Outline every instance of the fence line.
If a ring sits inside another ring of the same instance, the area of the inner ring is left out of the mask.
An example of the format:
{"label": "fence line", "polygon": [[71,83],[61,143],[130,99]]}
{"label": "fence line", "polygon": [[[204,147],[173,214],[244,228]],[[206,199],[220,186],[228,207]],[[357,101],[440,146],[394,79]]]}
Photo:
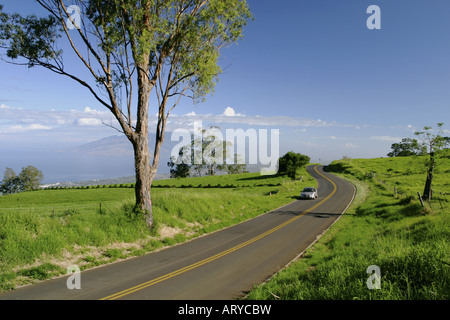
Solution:
{"label": "fence line", "polygon": [[91,209],[96,211],[100,210],[100,212],[104,212],[111,209],[119,207],[123,202],[99,202],[97,203],[75,205],[53,206],[46,205],[45,207],[10,207],[0,208],[0,214],[13,211],[13,212],[24,213],[30,212],[31,213],[46,213],[51,214],[68,212],[70,210]]}
{"label": "fence line", "polygon": [[[404,194],[407,198],[407,196],[414,197],[418,196],[418,198],[421,203],[422,207],[424,207],[424,203],[421,195],[420,192],[410,190],[398,189],[396,184],[393,186],[387,183],[381,179],[376,178],[376,173],[374,172],[366,172],[365,175],[370,178],[371,178],[376,182],[380,183],[392,189],[394,194],[394,197],[398,197],[396,196],[402,197]],[[445,195],[442,192],[433,190],[432,188],[431,192],[432,194],[432,198],[431,200],[435,200],[439,201],[439,202],[441,209],[444,209],[444,204],[443,206],[441,196]],[[430,198],[429,200],[428,198],[428,203],[431,209],[432,210]],[[440,195],[437,198],[436,195]]]}

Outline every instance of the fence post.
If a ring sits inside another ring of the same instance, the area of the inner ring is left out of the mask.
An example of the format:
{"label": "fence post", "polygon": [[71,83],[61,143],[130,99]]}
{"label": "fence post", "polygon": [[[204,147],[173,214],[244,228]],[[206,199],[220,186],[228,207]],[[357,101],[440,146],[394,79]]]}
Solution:
{"label": "fence post", "polygon": [[[438,199],[441,207],[441,209],[445,209],[444,208],[441,201],[441,198],[440,195]],[[442,194],[441,192],[440,194]]]}
{"label": "fence post", "polygon": [[420,192],[417,192],[419,199],[421,203],[422,207],[424,207],[424,204],[422,198],[420,194]]}

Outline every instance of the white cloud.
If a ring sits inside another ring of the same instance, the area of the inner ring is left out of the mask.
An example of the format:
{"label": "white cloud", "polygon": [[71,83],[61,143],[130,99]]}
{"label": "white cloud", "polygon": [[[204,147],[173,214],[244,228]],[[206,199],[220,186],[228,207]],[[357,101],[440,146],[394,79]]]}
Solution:
{"label": "white cloud", "polygon": [[90,115],[103,116],[103,117],[106,116],[110,115],[110,111],[106,110],[101,110],[92,109],[89,107],[85,107],[84,112]]}
{"label": "white cloud", "polygon": [[32,123],[34,124],[24,125],[16,125],[8,126],[2,129],[0,129],[0,133],[20,133],[30,131],[34,131],[51,130],[52,128],[53,127],[43,125],[38,123]]}
{"label": "white cloud", "polygon": [[32,124],[27,127],[28,130],[48,130],[52,129],[52,127],[43,125],[36,123],[37,124]]}
{"label": "white cloud", "polygon": [[193,112],[183,115],[171,114],[168,126],[166,131],[172,131],[181,127],[190,127],[193,121],[203,121],[205,125],[208,124],[215,124],[220,126],[225,125],[240,125],[244,127],[269,127],[273,128],[290,127],[296,128],[296,132],[306,132],[308,128],[354,128],[364,128],[368,127],[367,125],[343,124],[334,121],[328,122],[321,119],[313,119],[285,116],[266,116],[256,115],[252,116],[236,113],[234,109],[228,106],[223,114],[219,115],[207,114],[197,114]]}
{"label": "white cloud", "polygon": [[370,138],[371,140],[384,141],[397,142],[402,140],[402,138],[387,136],[371,136]]}
{"label": "white cloud", "polygon": [[[59,129],[66,131],[72,131],[71,126],[95,127],[98,128],[104,127],[105,134],[106,136],[111,129],[101,125],[105,122],[119,128],[119,126],[117,122],[108,110],[99,110],[89,107],[83,107],[82,109],[62,110],[48,109],[50,110],[27,109],[23,109],[7,106],[2,104],[0,110],[0,132],[5,133],[13,131],[21,131],[42,130],[50,128]],[[276,128],[291,127],[305,135],[307,128],[355,128],[362,125],[344,124],[334,121],[328,122],[322,119],[314,119],[285,116],[270,116],[252,115],[250,116],[238,113],[231,107],[227,107],[222,114],[217,115],[211,114],[198,114],[193,111],[183,115],[172,114],[166,129],[168,133],[178,128],[191,128],[194,121],[202,121],[204,126],[217,125],[223,128],[229,126],[252,127],[256,128],[261,127]],[[149,126],[154,127],[156,123],[156,119],[151,116]],[[35,126],[32,124],[38,124],[43,127]]]}
{"label": "white cloud", "polygon": [[346,143],[342,146],[346,149],[358,148],[358,146],[353,144],[354,143],[348,142]]}
{"label": "white cloud", "polygon": [[[69,129],[69,126],[73,125],[78,126],[99,126],[103,124],[103,119],[107,120],[112,119],[112,115],[107,110],[105,111],[98,110],[87,107],[81,110],[58,110],[52,109],[48,110],[24,109],[7,106],[3,104],[0,107],[0,132],[5,133],[23,132],[37,130],[46,130],[56,128],[62,128]],[[112,125],[117,124],[114,120]]]}
{"label": "white cloud", "polygon": [[231,117],[242,116],[244,115],[236,113],[234,109],[231,107],[227,107],[224,112],[223,115],[223,116],[227,117]]}
{"label": "white cloud", "polygon": [[102,125],[102,121],[100,119],[94,118],[81,118],[77,120],[76,123],[79,126],[97,126]]}

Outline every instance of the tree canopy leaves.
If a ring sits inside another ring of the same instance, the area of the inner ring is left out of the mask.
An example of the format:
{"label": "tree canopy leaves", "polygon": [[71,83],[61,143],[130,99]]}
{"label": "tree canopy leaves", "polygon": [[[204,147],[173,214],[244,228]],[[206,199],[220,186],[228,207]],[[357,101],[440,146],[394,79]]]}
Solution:
{"label": "tree canopy leaves", "polygon": [[278,173],[281,174],[286,174],[293,179],[295,179],[297,170],[306,165],[310,162],[310,157],[307,156],[299,153],[296,153],[291,151],[287,153],[284,156],[279,159],[279,166]]}
{"label": "tree canopy leaves", "polygon": [[12,194],[24,191],[30,191],[38,189],[44,178],[44,176],[42,172],[33,166],[29,166],[22,168],[22,171],[17,176],[13,169],[7,167],[4,174],[4,178],[0,185],[0,193],[5,195]]}
{"label": "tree canopy leaves", "polygon": [[403,157],[417,155],[422,155],[426,153],[426,148],[424,148],[424,146],[419,144],[419,142],[415,139],[409,138],[405,138],[399,143],[395,143],[391,145],[391,147],[392,151],[386,156],[391,157]]}

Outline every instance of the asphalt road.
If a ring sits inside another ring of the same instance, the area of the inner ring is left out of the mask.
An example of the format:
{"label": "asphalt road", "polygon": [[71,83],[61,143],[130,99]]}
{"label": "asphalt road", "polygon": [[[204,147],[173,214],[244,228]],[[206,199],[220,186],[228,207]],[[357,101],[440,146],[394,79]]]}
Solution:
{"label": "asphalt road", "polygon": [[225,300],[238,298],[275,273],[303,252],[341,216],[353,199],[355,190],[352,184],[331,174],[324,172],[322,167],[309,166],[308,170],[319,183],[319,198],[312,200],[298,200],[278,209],[237,225],[168,249],[82,272],[80,278],[81,289],[67,289],[67,276],[25,287],[0,295],[0,299],[15,300],[62,300],[69,299],[98,300],[132,299],[169,300]]}

